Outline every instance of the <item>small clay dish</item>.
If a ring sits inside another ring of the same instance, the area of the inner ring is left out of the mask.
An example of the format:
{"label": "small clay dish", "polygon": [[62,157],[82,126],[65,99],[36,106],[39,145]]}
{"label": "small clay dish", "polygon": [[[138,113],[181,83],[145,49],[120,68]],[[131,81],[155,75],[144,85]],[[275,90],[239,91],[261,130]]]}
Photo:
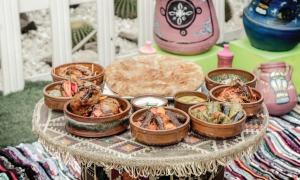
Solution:
{"label": "small clay dish", "polygon": [[184,116],[186,119],[184,123],[180,126],[174,129],[170,130],[151,130],[137,126],[135,122],[137,122],[140,117],[148,110],[147,108],[139,110],[132,114],[130,118],[130,125],[131,133],[135,140],[141,143],[148,145],[159,146],[163,146],[170,145],[178,143],[184,139],[187,135],[189,130],[190,118],[187,113],[181,110],[175,108],[165,107],[165,109]]}
{"label": "small clay dish", "polygon": [[80,65],[87,67],[92,71],[97,72],[97,75],[90,77],[81,77],[82,80],[90,81],[91,82],[95,83],[95,84],[100,86],[103,82],[104,77],[104,73],[105,71],[103,67],[97,64],[93,63],[77,62],[79,63],[74,63],[64,64],[57,67],[53,68],[51,72],[52,78],[54,82],[59,81],[66,80],[70,80],[66,78],[58,75],[58,71],[59,72],[61,68],[65,68],[69,66],[73,66]]}
{"label": "small clay dish", "polygon": [[[242,106],[244,110],[245,110],[248,117],[251,116],[253,116],[257,114],[261,111],[262,105],[264,100],[263,97],[260,92],[253,88],[251,88],[254,93],[259,97],[259,100],[255,102],[247,103],[241,103]],[[224,102],[226,102],[217,98],[218,96],[225,88],[230,87],[231,86],[223,85],[214,88],[210,90],[210,96],[211,100],[215,101]]]}
{"label": "small clay dish", "polygon": [[161,96],[153,95],[144,95],[142,96],[138,96],[132,99],[131,102],[133,109],[134,112],[138,110],[146,108],[153,107],[167,106],[168,104],[168,100],[165,98]]}
{"label": "small clay dish", "polygon": [[116,99],[120,104],[122,112],[114,115],[107,116],[95,118],[96,117],[86,117],[77,115],[71,112],[70,101],[67,102],[64,107],[64,113],[66,120],[67,118],[66,129],[67,131],[72,134],[83,137],[90,137],[97,138],[115,135],[124,131],[127,129],[129,124],[128,119],[130,112],[131,108],[131,104],[125,99],[119,97],[113,96],[106,96],[108,97]]}
{"label": "small clay dish", "polygon": [[[187,113],[188,113],[188,109],[192,106],[200,103],[206,102],[210,101],[209,100],[208,96],[201,92],[195,91],[182,91],[177,93],[176,93],[174,97],[174,107],[182,110],[186,112]],[[186,103],[179,100],[179,98],[183,97],[186,96],[196,96],[201,98],[205,100],[203,102],[195,103]]]}
{"label": "small clay dish", "polygon": [[228,68],[220,68],[209,72],[205,77],[205,81],[206,87],[209,91],[210,90],[215,87],[222,85],[229,85],[227,84],[223,84],[213,80],[212,77],[215,77],[224,74],[232,74],[237,75],[241,77],[242,77],[248,81],[245,84],[251,87],[255,88],[257,80],[256,76],[254,74],[247,71],[242,70],[238,69]]}
{"label": "small clay dish", "polygon": [[44,87],[43,91],[44,97],[44,102],[48,108],[55,110],[58,110],[63,111],[65,103],[69,101],[73,97],[62,97],[64,96],[59,97],[51,96],[49,93],[49,91],[54,90],[52,89],[56,86],[60,86],[62,85],[64,81],[57,81],[59,82],[55,82],[51,83]]}
{"label": "small clay dish", "polygon": [[247,116],[246,117],[246,113],[244,110],[244,116],[237,122],[230,124],[218,124],[210,123],[204,120],[199,119],[193,115],[191,114],[192,110],[201,106],[206,105],[206,103],[202,103],[193,106],[189,108],[189,114],[191,118],[191,129],[198,134],[213,138],[222,139],[233,137],[240,134],[244,129],[245,127],[245,123]]}

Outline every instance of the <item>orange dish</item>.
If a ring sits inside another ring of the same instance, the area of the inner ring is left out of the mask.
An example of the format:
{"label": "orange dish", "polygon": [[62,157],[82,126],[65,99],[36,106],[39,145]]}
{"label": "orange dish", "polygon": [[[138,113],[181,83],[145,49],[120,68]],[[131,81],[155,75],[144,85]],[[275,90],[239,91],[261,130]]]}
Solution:
{"label": "orange dish", "polygon": [[240,103],[249,103],[258,101],[260,97],[258,97],[258,95],[254,93],[252,89],[249,86],[238,83],[235,85],[224,88],[224,90],[216,97],[222,101]]}
{"label": "orange dish", "polygon": [[186,121],[185,120],[185,118],[179,114],[177,114],[169,110],[167,110],[163,107],[156,107],[158,108],[153,108],[149,109],[141,115],[139,119],[135,122],[134,122],[136,126],[144,128],[151,130],[168,130],[177,129],[175,128],[182,125],[182,122]]}

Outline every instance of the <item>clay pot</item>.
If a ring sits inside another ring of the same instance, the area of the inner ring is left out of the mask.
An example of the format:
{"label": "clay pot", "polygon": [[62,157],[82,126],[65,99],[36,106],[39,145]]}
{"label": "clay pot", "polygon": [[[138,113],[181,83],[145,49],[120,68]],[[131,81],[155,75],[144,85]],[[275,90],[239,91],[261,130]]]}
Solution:
{"label": "clay pot", "polygon": [[140,127],[135,124],[135,123],[141,116],[144,113],[148,110],[147,108],[139,110],[132,114],[130,118],[130,127],[131,133],[135,140],[139,142],[147,145],[164,146],[169,145],[176,144],[183,140],[188,134],[190,122],[190,118],[188,114],[181,110],[174,108],[167,107],[164,109],[180,114],[185,117],[186,120],[182,125],[171,130],[151,130]]}
{"label": "clay pot", "polygon": [[232,67],[232,63],[233,61],[234,55],[233,53],[229,51],[229,46],[228,44],[224,44],[224,49],[222,51],[218,52],[217,57],[218,55],[218,68],[230,68]]}
{"label": "clay pot", "polygon": [[200,106],[206,105],[206,103],[200,103],[202,104],[195,105],[189,108],[188,114],[190,115],[191,119],[191,129],[198,134],[213,138],[224,139],[228,138],[233,137],[240,134],[244,129],[247,116],[245,111],[243,111],[244,115],[239,121],[231,124],[216,124],[210,123],[202,119],[199,119],[192,114],[192,110],[199,107]]}
{"label": "clay pot", "polygon": [[100,86],[103,82],[104,80],[104,76],[105,70],[101,65],[93,63],[77,62],[79,63],[70,63],[61,65],[52,69],[51,73],[53,81],[56,82],[56,81],[69,80],[68,78],[62,77],[58,75],[58,70],[61,68],[65,68],[69,66],[80,65],[88,67],[90,69],[92,69],[99,74],[95,75],[97,76],[87,77],[83,77],[82,80],[90,81],[91,82],[95,83],[95,84]]}
{"label": "clay pot", "polygon": [[298,16],[298,8],[300,4],[300,1],[280,0],[264,0],[266,1],[258,0],[252,0],[248,7],[244,10],[243,20],[245,28],[246,33],[250,41],[252,46],[259,49],[271,51],[286,51],[291,49],[295,47],[300,41],[300,16]]}
{"label": "clay pot", "polygon": [[195,96],[205,99],[205,102],[208,102],[209,101],[209,97],[205,94],[201,92],[195,91],[183,91],[176,93],[174,97],[174,107],[179,109],[187,113],[188,113],[189,108],[195,105],[200,103],[184,103],[178,100],[178,98],[185,96]]}
{"label": "clay pot", "polygon": [[245,84],[251,87],[255,87],[257,79],[255,75],[247,71],[241,70],[242,69],[226,68],[218,68],[220,69],[216,69],[209,72],[208,73],[205,77],[205,84],[207,89],[210,90],[215,87],[222,85],[226,85],[213,80],[212,78],[216,76],[218,76],[224,74],[234,74],[243,77],[249,81]]}
{"label": "clay pot", "polygon": [[117,100],[121,106],[122,112],[118,113],[118,114],[101,117],[85,117],[77,115],[71,112],[70,101],[67,102],[64,107],[64,114],[66,121],[67,119],[66,126],[66,131],[74,135],[82,137],[97,138],[105,137],[115,135],[122,132],[126,131],[128,127],[128,121],[127,117],[129,116],[131,109],[131,104],[125,99],[119,97],[111,96],[107,97],[113,98]]}
{"label": "clay pot", "polygon": [[154,38],[157,45],[162,49],[169,52],[177,54],[188,55],[200,54],[210,49],[217,41],[219,37],[219,29],[215,11],[212,0],[200,1],[202,0],[156,0],[155,16],[154,23]]}
{"label": "clay pot", "polygon": [[261,93],[264,97],[264,101],[271,115],[278,115],[276,116],[282,115],[292,110],[296,106],[297,102],[297,93],[294,85],[291,80],[292,74],[292,67],[284,62],[274,62],[262,64],[257,68],[256,72],[258,80],[257,84],[257,88]]}
{"label": "clay pot", "polygon": [[[259,97],[259,100],[255,102],[247,103],[241,103],[242,106],[246,113],[248,117],[256,115],[261,112],[262,108],[262,105],[264,101],[264,99],[260,92],[257,90],[253,88],[250,89]],[[216,101],[224,103],[227,101],[223,101],[218,98],[218,95],[226,88],[231,87],[227,85],[220,85],[222,86],[218,86],[210,90],[210,98],[212,101]]]}
{"label": "clay pot", "polygon": [[155,95],[149,95],[151,94],[147,95],[138,96],[132,99],[131,101],[133,112],[134,112],[141,109],[152,107],[167,106],[168,104],[168,100],[165,98],[161,96]]}
{"label": "clay pot", "polygon": [[48,108],[55,110],[63,111],[64,107],[64,106],[68,101],[72,99],[71,97],[54,97],[50,95],[49,95],[48,91],[53,89],[54,87],[58,85],[61,85],[65,82],[63,81],[57,81],[59,82],[54,82],[50,84],[47,85],[43,90],[44,98],[44,102]]}

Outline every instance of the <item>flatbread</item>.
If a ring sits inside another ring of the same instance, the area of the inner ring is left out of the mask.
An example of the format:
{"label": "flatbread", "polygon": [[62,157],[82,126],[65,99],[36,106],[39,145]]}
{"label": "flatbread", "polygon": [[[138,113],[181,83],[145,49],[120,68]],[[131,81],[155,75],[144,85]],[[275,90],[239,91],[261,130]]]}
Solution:
{"label": "flatbread", "polygon": [[204,80],[204,74],[201,67],[194,63],[185,61],[175,57],[158,55],[146,55],[142,56],[138,56],[116,61],[107,67],[105,74],[108,87],[115,93],[120,96],[129,96],[134,97],[147,94],[152,94],[164,96],[173,96],[177,91],[194,90],[200,87]]}

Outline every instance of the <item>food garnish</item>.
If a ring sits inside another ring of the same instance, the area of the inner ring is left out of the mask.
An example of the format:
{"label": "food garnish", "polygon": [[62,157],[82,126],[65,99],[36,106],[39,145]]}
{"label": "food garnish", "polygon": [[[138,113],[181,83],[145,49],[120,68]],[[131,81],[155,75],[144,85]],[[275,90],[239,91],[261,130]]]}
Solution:
{"label": "food garnish", "polygon": [[196,96],[184,96],[177,98],[177,102],[178,101],[182,103],[189,104],[193,104],[206,102],[206,99]]}
{"label": "food garnish", "polygon": [[225,74],[221,74],[216,76],[212,76],[211,78],[212,80],[225,85],[229,85],[238,80],[242,82],[242,83],[246,83],[249,81],[244,77],[236,74],[232,74],[224,73]]}
{"label": "food garnish", "polygon": [[105,96],[102,95],[99,90],[94,86],[89,86],[78,92],[72,99],[70,103],[70,107],[72,112],[78,115],[86,117],[103,117],[117,114],[121,112],[122,112],[121,106],[117,100],[116,99]]}
{"label": "food garnish", "polygon": [[170,110],[168,110],[163,107],[151,108],[147,110],[147,111],[142,114],[136,122],[134,122],[137,126],[151,130],[171,130],[182,125],[185,122],[186,118],[180,114],[173,112]]}
{"label": "food garnish", "polygon": [[237,103],[225,103],[213,102],[209,102],[196,108],[191,111],[191,114],[201,121],[204,121],[215,124],[231,124],[237,122],[242,119],[245,115],[241,105]]}
{"label": "food garnish", "polygon": [[156,107],[164,105],[164,101],[160,98],[149,96],[144,96],[146,97],[142,97],[136,98],[133,102],[135,105],[147,108],[154,107]]}
{"label": "food garnish", "polygon": [[77,64],[75,65],[70,65],[66,67],[61,67],[63,68],[58,69],[58,75],[65,78],[69,79],[72,78],[77,78],[75,79],[82,78],[86,78],[91,77],[97,75],[97,72],[92,69],[94,68],[90,69],[89,67],[82,65]]}
{"label": "food garnish", "polygon": [[238,81],[235,85],[228,87],[224,88],[222,92],[221,93],[217,95],[217,98],[222,101],[240,103],[249,103],[258,101],[260,97],[259,96],[259,95],[252,90],[252,88],[239,82]]}
{"label": "food garnish", "polygon": [[51,89],[47,91],[48,94],[53,97],[72,97],[78,92],[84,88],[86,87],[93,86],[97,86],[92,83],[87,81],[83,81],[78,79],[74,79],[70,80],[66,80],[61,84],[55,86]]}

